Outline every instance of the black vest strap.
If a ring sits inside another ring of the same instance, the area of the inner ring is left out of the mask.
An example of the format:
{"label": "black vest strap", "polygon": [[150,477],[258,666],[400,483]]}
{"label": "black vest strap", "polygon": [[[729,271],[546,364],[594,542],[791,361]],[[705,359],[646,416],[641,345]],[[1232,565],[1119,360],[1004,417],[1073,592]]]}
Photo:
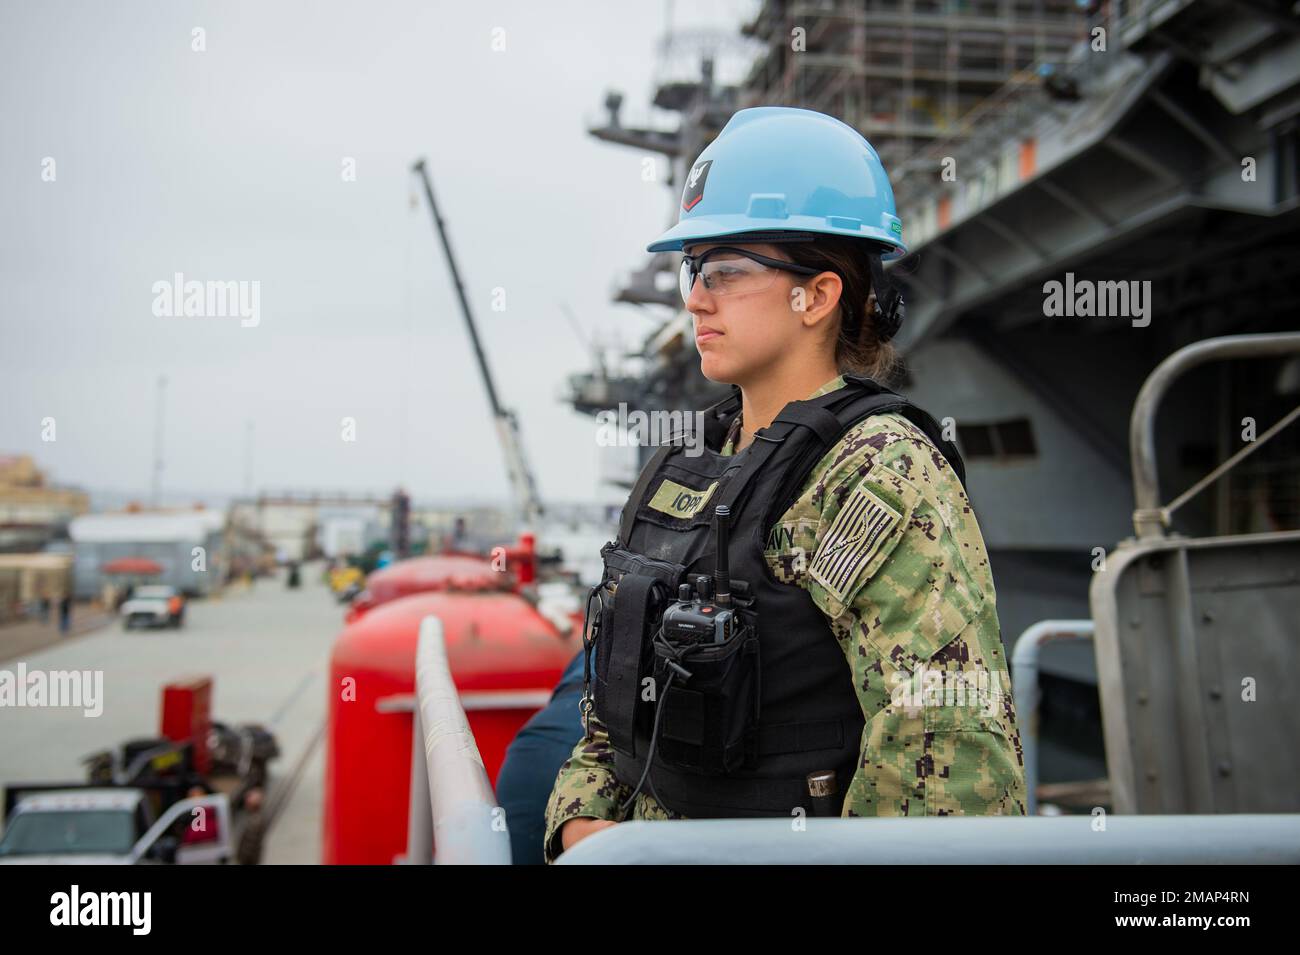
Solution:
{"label": "black vest strap", "polygon": [[761,429],[755,434],[754,441],[742,452],[755,456],[728,484],[715,503],[728,505],[734,512],[736,503],[750,482],[760,473],[768,458],[800,427],[806,428],[817,435],[825,449],[833,445],[843,431],[843,427],[834,414],[824,408],[800,402],[788,404],[769,427]]}
{"label": "black vest strap", "polygon": [[729,395],[703,410],[705,441],[707,447],[720,451],[732,420],[741,407],[741,395],[738,387],[733,386],[733,390]]}
{"label": "black vest strap", "polygon": [[[635,524],[636,510],[635,503],[643,499],[650,483],[666,457],[675,450],[682,435],[676,433],[657,449],[642,470],[627,500],[632,506],[625,505],[621,516],[619,539],[626,547]],[[720,450],[731,421],[741,404],[740,388],[734,387],[730,394],[702,411],[704,435],[706,445]]]}
{"label": "black vest strap", "polygon": [[761,471],[767,460],[780,446],[781,442],[758,438],[741,453],[748,456],[745,466],[739,469],[718,495],[713,504],[713,512],[720,505],[727,505],[735,513],[737,501],[749,484]]}
{"label": "black vest strap", "polygon": [[621,516],[619,538],[624,547],[628,545],[635,522],[637,508],[664,459],[675,450],[675,445],[664,444],[659,447],[643,469],[624,506]]}
{"label": "black vest strap", "polygon": [[649,619],[649,610],[657,582],[653,577],[626,573],[618,584],[609,635],[610,641],[606,686],[601,705],[601,719],[606,722],[612,746],[635,755],[633,716],[639,692],[639,671],[645,622]]}
{"label": "black vest strap", "polygon": [[793,403],[787,405],[774,421],[807,427],[816,433],[824,446],[828,448],[836,441],[844,429],[837,417],[825,408],[803,403]]}

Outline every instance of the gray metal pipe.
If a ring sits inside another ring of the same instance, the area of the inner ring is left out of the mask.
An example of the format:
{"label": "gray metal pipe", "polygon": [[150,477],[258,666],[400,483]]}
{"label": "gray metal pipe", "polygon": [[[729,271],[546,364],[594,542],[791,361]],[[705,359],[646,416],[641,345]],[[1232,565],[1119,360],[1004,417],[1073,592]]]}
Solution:
{"label": "gray metal pipe", "polygon": [[629,821],[599,830],[559,856],[558,864],[881,864],[1300,864],[1300,814],[1251,814],[1140,816],[1106,815],[1041,817],[955,817]]}
{"label": "gray metal pipe", "polygon": [[432,817],[434,860],[435,864],[512,864],[511,849],[503,811],[497,803],[449,669],[441,619],[431,614],[421,622],[416,657],[416,743],[423,754],[429,798],[425,807]]}
{"label": "gray metal pipe", "polygon": [[1043,620],[1032,625],[1023,632],[1015,643],[1012,658],[1012,689],[1021,735],[1028,802],[1027,813],[1032,816],[1037,814],[1038,756],[1038,710],[1042,699],[1038,681],[1041,648],[1048,643],[1063,640],[1092,639],[1094,632],[1092,620],[1078,620]]}
{"label": "gray metal pipe", "polygon": [[1207,339],[1179,349],[1156,366],[1144,383],[1135,401],[1130,424],[1130,448],[1136,510],[1133,518],[1136,533],[1140,539],[1164,537],[1163,521],[1161,517],[1155,442],[1155,417],[1161,400],[1172,383],[1192,368],[1212,360],[1300,354],[1300,333],[1271,334],[1230,336]]}

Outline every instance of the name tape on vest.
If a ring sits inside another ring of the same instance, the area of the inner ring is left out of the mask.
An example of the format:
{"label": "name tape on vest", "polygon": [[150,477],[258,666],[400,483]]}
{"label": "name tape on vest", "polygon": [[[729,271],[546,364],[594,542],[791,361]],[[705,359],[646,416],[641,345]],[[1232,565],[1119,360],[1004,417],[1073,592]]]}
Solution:
{"label": "name tape on vest", "polygon": [[830,595],[847,605],[863,570],[869,564],[902,519],[898,511],[860,485],[845,502],[816,551],[809,573]]}
{"label": "name tape on vest", "polygon": [[714,481],[709,487],[703,490],[698,490],[686,487],[670,480],[665,479],[646,506],[666,514],[677,517],[693,517],[703,508],[718,486],[718,482]]}

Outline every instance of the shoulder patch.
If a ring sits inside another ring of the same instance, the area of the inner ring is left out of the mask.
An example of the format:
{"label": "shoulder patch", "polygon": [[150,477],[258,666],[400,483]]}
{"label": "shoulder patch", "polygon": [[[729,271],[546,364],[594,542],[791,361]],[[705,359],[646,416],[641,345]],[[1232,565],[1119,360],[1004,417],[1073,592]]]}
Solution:
{"label": "shoulder patch", "polygon": [[846,604],[860,575],[902,521],[902,515],[893,507],[860,483],[848,498],[820,542],[808,574],[839,603]]}

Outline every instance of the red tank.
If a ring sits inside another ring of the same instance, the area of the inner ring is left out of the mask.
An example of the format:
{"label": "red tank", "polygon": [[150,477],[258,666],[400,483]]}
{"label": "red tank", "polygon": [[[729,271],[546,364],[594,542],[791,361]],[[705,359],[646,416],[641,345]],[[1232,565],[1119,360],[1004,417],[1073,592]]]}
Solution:
{"label": "red tank", "polygon": [[[421,620],[432,614],[442,619],[450,666],[488,775],[494,785],[506,748],[518,729],[544,704],[579,644],[571,634],[562,634],[524,598],[515,592],[483,588],[466,592],[446,589],[399,597],[367,611],[345,628],[334,644],[331,667],[323,826],[323,862],[327,864],[389,864],[405,852],[410,778],[415,651]],[[425,560],[476,562],[500,578],[482,558],[444,556]],[[406,561],[385,570],[392,571],[417,561]]]}
{"label": "red tank", "polygon": [[375,607],[401,597],[417,593],[450,590],[462,592],[511,591],[517,586],[533,583],[535,573],[534,537],[530,534],[524,534],[517,545],[498,548],[491,560],[472,553],[451,551],[403,560],[372,572],[366,579],[366,587],[351,603],[345,618],[349,624]]}

